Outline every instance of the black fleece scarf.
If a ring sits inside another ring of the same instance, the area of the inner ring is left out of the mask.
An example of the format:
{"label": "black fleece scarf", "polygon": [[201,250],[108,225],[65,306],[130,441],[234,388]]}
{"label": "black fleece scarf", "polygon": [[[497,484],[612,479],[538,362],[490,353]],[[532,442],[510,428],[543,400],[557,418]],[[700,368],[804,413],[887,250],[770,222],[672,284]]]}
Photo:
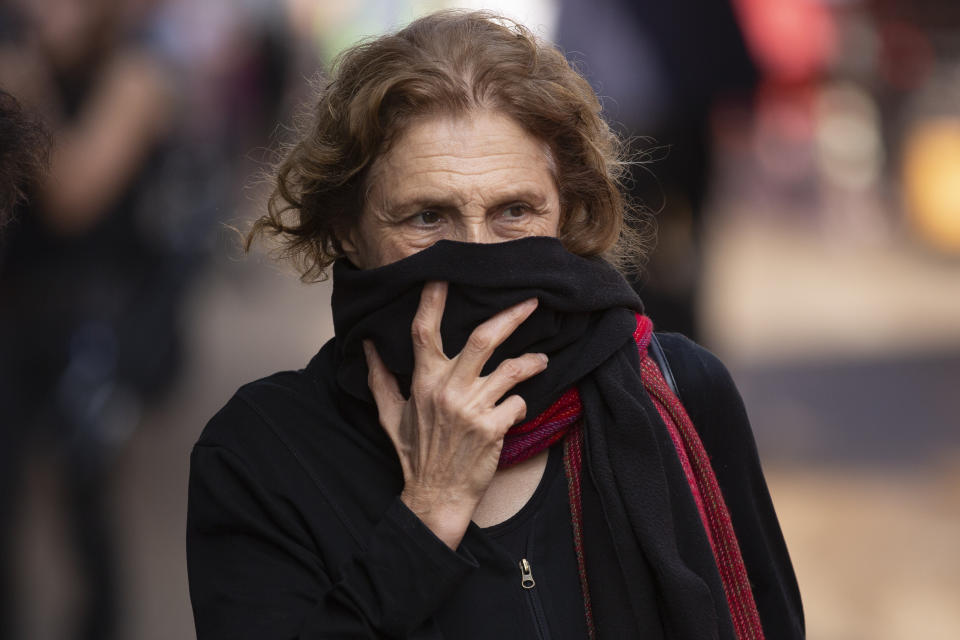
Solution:
{"label": "black fleece scarf", "polygon": [[444,351],[451,357],[460,352],[473,328],[501,310],[534,296],[541,301],[537,309],[494,354],[483,371],[487,374],[505,359],[530,352],[545,352],[550,359],[547,370],[514,388],[527,402],[528,418],[538,415],[572,385],[579,386],[585,417],[584,529],[586,566],[599,638],[637,637],[694,640],[735,637],[716,565],[683,471],[666,428],[642,385],[639,360],[632,336],[641,302],[629,285],[607,262],[571,254],[554,238],[537,237],[496,244],[473,244],[443,241],[408,258],[377,269],[360,270],[344,259],[334,265],[333,318],[337,338],[338,382],[347,394],[372,405],[361,341],[370,337],[407,394],[414,365],[410,328],[424,283],[443,280],[450,284],[441,329]]}

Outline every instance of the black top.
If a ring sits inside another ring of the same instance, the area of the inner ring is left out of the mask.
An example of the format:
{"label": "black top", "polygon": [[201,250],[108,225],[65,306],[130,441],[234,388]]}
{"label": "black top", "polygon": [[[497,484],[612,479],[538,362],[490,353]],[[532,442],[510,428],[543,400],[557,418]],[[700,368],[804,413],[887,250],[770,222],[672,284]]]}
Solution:
{"label": "black top", "polygon": [[[537,602],[542,606],[551,638],[584,638],[583,611],[572,553],[564,476],[556,451],[532,502],[503,526],[486,532],[471,524],[458,550],[452,552],[398,499],[403,479],[390,440],[354,428],[356,412],[368,410],[337,390],[334,342],[329,343],[302,371],[280,373],[243,387],[208,424],[192,455],[187,539],[190,587],[199,638],[332,638],[355,637],[478,638],[536,638]],[[763,478],[741,402],[724,368],[712,355],[681,336],[661,337],[687,408],[702,437],[727,500],[768,638],[802,638],[802,614],[795,579]],[[598,629],[621,611],[619,576],[590,576]],[[537,584],[531,591],[521,589],[516,539],[508,534],[514,520],[522,528],[528,525],[526,549]],[[587,508],[593,501],[585,500],[584,523],[599,516]],[[587,476],[583,479],[585,496],[595,489]]]}
{"label": "black top", "polygon": [[[577,568],[565,475],[562,460],[562,444],[551,447],[544,475],[533,495],[520,511],[502,523],[483,529],[472,527],[464,543],[472,549],[480,565],[475,574],[458,590],[457,595],[436,617],[445,637],[456,638],[585,638],[587,633],[582,595]],[[520,563],[527,559],[530,579],[525,589]]]}

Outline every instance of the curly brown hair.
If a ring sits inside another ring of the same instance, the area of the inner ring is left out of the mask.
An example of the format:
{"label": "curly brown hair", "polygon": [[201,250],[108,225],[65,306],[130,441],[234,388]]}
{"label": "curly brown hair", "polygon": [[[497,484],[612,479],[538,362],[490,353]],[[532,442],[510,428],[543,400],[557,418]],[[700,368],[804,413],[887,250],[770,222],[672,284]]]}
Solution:
{"label": "curly brown hair", "polygon": [[44,176],[49,162],[51,139],[47,130],[37,117],[25,110],[14,96],[0,88],[0,229],[13,218],[16,207],[27,200],[28,192],[37,187]]}
{"label": "curly brown hair", "polygon": [[323,280],[331,263],[345,254],[339,241],[357,222],[367,200],[369,168],[414,118],[436,115],[459,115],[475,109],[492,109],[513,118],[531,135],[547,144],[555,166],[561,207],[560,240],[569,251],[586,256],[600,255],[625,270],[641,262],[646,249],[641,225],[624,224],[633,212],[620,186],[626,170],[622,143],[601,116],[601,104],[587,81],[571,66],[560,51],[519,24],[487,12],[440,11],[418,19],[400,31],[363,42],[343,52],[335,59],[328,81],[319,89],[316,104],[305,117],[302,135],[286,151],[276,170],[267,214],[256,220],[246,239],[246,250],[261,233],[280,237],[280,256],[294,259],[304,280]]}

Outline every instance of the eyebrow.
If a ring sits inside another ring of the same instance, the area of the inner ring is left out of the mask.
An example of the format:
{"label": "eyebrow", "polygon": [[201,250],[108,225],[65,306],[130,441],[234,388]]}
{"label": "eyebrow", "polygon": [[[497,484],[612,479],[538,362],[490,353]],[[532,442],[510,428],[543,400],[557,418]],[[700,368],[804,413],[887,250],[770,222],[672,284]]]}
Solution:
{"label": "eyebrow", "polygon": [[[432,193],[416,194],[409,197],[403,197],[391,202],[385,198],[381,198],[381,209],[390,216],[397,216],[422,210],[435,208],[448,210],[459,208],[459,203],[447,193]],[[517,202],[525,202],[535,209],[546,205],[548,198],[543,192],[533,189],[511,187],[489,198],[491,208]]]}

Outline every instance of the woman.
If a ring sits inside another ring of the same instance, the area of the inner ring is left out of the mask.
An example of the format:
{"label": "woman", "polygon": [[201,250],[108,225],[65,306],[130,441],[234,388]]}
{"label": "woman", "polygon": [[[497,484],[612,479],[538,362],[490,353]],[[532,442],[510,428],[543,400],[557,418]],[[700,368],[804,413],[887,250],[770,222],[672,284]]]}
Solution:
{"label": "woman", "polygon": [[686,412],[647,352],[652,327],[635,295],[612,265],[637,248],[635,238],[624,231],[617,142],[602,119],[594,92],[557,51],[521,28],[482,13],[437,13],[344,53],[313,112],[310,129],[281,163],[269,213],[253,229],[281,235],[308,278],[322,277],[333,264],[335,336],[302,371],[281,373],[246,386],[210,421],[192,455],[187,557],[198,638],[343,637],[492,638],[792,638],[804,635],[799,595],[740,399],[726,371],[713,356],[680,336],[661,337]]}

